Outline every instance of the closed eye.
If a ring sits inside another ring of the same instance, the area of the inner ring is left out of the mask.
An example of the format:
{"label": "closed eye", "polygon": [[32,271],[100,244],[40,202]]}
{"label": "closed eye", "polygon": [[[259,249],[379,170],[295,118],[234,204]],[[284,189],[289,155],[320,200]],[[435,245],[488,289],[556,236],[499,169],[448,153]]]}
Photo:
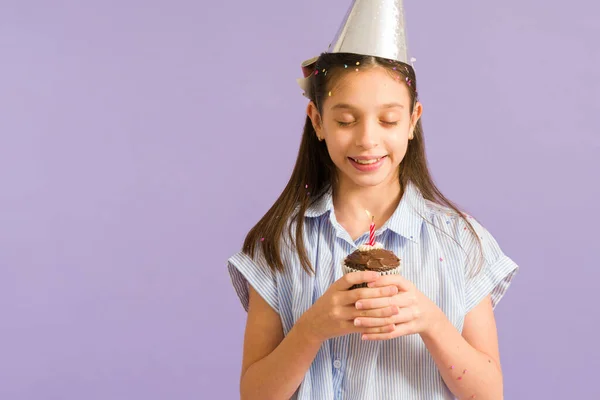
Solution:
{"label": "closed eye", "polygon": [[[397,126],[399,122],[397,121],[381,121],[381,123],[387,126]],[[354,123],[352,122],[350,122],[336,121],[339,127],[347,127]]]}

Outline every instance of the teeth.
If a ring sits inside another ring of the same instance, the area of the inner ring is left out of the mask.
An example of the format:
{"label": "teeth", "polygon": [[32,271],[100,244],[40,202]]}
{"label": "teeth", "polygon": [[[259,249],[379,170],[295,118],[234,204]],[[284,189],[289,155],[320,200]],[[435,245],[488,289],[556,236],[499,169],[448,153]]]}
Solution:
{"label": "teeth", "polygon": [[377,162],[382,158],[376,158],[378,159],[365,160],[361,160],[353,159],[355,162],[360,164],[367,165],[372,164]]}

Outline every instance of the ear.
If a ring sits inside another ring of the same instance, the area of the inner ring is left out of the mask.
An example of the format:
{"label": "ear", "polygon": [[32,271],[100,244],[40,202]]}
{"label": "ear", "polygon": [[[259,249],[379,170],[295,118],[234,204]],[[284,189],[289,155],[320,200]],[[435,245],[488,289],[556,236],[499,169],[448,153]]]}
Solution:
{"label": "ear", "polygon": [[320,114],[315,104],[311,101],[308,105],[306,111],[308,116],[311,120],[312,124],[317,136],[318,140],[321,141],[323,140],[323,136],[322,132],[323,130],[322,126],[322,122]]}
{"label": "ear", "polygon": [[411,126],[409,134],[409,140],[412,140],[414,137],[414,131],[418,122],[420,119],[423,112],[423,107],[421,103],[417,102],[415,105],[411,118]]}

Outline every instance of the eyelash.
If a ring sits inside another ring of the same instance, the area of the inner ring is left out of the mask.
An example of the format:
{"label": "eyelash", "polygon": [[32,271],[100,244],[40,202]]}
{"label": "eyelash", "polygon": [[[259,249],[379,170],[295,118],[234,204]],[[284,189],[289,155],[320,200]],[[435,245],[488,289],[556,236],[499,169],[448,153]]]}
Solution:
{"label": "eyelash", "polygon": [[[339,127],[347,127],[353,123],[351,122],[345,122],[337,121]],[[391,122],[381,121],[384,125],[391,126],[397,126],[398,124],[398,122]]]}

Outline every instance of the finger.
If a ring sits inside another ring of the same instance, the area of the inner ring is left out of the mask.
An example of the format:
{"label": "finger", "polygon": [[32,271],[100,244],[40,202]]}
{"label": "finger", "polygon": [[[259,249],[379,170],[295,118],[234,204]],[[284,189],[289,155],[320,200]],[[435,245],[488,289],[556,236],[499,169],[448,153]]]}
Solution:
{"label": "finger", "polygon": [[353,333],[358,333],[362,335],[366,333],[367,334],[381,334],[390,333],[395,330],[395,324],[390,324],[386,326],[367,328],[361,327],[357,327],[350,321],[343,321],[342,325],[344,332]]}
{"label": "finger", "polygon": [[400,275],[384,275],[375,281],[373,281],[368,283],[368,287],[379,287],[393,285],[397,286],[399,290],[404,291],[410,291],[414,287],[412,283],[405,278]]}
{"label": "finger", "polygon": [[416,333],[414,329],[414,325],[412,323],[403,324],[395,325],[394,330],[391,332],[374,333],[366,332],[361,335],[362,340],[387,340],[403,336],[411,335]]}
{"label": "finger", "polygon": [[380,327],[362,328],[360,329],[362,329],[361,333],[364,335],[365,334],[376,334],[391,333],[395,331],[395,327],[394,323],[389,325],[384,326]]}
{"label": "finger", "polygon": [[389,317],[398,314],[399,310],[397,306],[387,306],[389,307],[384,307],[376,309],[373,309],[358,311],[355,308],[353,311],[353,318],[362,317],[369,317],[378,318]]}
{"label": "finger", "polygon": [[355,326],[366,327],[368,328],[373,327],[379,327],[388,325],[395,324],[394,316],[389,317],[377,318],[363,317],[359,318],[355,318],[354,323]]}
{"label": "finger", "polygon": [[363,334],[361,337],[362,340],[367,341],[388,340],[402,336],[393,331],[391,332],[384,333],[368,334]]}
{"label": "finger", "polygon": [[333,319],[338,320],[349,321],[350,324],[354,326],[354,320],[357,316],[357,310],[351,305],[341,306],[336,308],[331,311],[330,316]]}
{"label": "finger", "polygon": [[394,316],[400,312],[399,308],[395,306],[387,307],[381,308],[383,309],[357,311],[354,306],[349,305],[335,308],[330,314],[330,317],[335,320],[350,321],[350,323],[354,324],[354,320],[359,317],[383,318],[388,317]]}
{"label": "finger", "polygon": [[383,326],[389,324],[395,324],[406,323],[412,321],[418,317],[418,313],[416,308],[412,308],[400,308],[396,314],[388,317],[359,317],[355,318],[354,322],[355,326],[372,327]]}
{"label": "finger", "polygon": [[379,273],[372,271],[358,271],[345,274],[342,278],[338,279],[334,284],[337,290],[349,290],[352,286],[363,283],[368,283],[376,281],[380,277]]}
{"label": "finger", "polygon": [[354,305],[358,301],[362,299],[373,298],[390,297],[396,295],[398,292],[398,288],[392,285],[384,287],[376,288],[360,288],[349,291],[344,292],[345,304],[350,304]]}
{"label": "finger", "polygon": [[416,296],[414,292],[402,292],[398,294],[390,297],[375,298],[369,299],[364,299],[358,300],[355,304],[356,309],[363,310],[384,308],[384,307],[388,306],[407,307],[416,304],[417,300]]}

